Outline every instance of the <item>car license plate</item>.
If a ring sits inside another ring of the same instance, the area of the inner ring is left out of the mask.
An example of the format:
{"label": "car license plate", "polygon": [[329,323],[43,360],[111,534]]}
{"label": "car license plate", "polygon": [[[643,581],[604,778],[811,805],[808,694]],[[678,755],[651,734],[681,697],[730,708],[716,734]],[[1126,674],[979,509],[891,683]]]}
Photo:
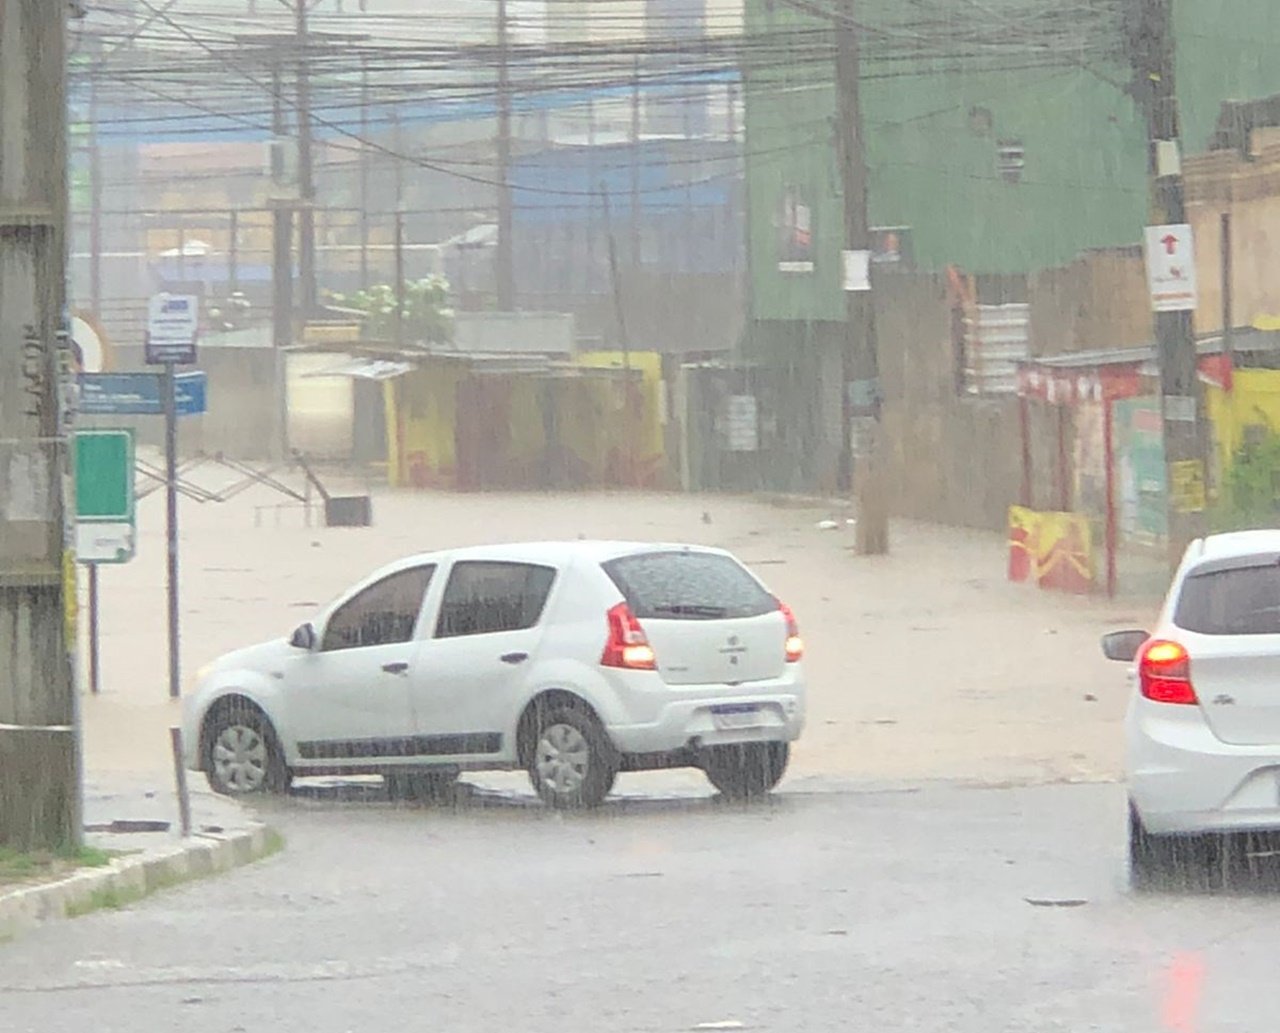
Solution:
{"label": "car license plate", "polygon": [[712,710],[713,721],[717,730],[725,731],[756,727],[760,724],[761,712],[759,707],[754,705],[718,707]]}

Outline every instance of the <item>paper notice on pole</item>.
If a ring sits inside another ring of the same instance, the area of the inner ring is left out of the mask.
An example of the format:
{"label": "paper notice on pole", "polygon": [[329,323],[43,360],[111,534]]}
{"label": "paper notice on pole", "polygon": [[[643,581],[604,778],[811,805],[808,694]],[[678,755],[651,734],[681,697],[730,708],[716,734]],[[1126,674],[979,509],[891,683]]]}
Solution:
{"label": "paper notice on pole", "polygon": [[722,431],[724,447],[731,452],[756,452],[759,446],[759,433],[758,404],[756,398],[750,395],[736,395],[725,398],[723,414]]}
{"label": "paper notice on pole", "polygon": [[1192,228],[1186,224],[1147,227],[1145,247],[1149,287],[1153,312],[1194,311],[1198,304],[1198,289]]}
{"label": "paper notice on pole", "polygon": [[1205,472],[1205,464],[1198,460],[1172,462],[1170,467],[1171,491],[1175,512],[1185,515],[1204,512],[1207,507],[1207,496]]}
{"label": "paper notice on pole", "polygon": [[7,491],[0,497],[4,503],[1,514],[6,521],[16,523],[49,521],[50,486],[47,459],[34,452],[16,451],[9,458],[6,482]]}
{"label": "paper notice on pole", "polygon": [[847,250],[842,253],[843,261],[843,289],[847,292],[865,292],[871,290],[870,274],[871,254],[870,250]]}

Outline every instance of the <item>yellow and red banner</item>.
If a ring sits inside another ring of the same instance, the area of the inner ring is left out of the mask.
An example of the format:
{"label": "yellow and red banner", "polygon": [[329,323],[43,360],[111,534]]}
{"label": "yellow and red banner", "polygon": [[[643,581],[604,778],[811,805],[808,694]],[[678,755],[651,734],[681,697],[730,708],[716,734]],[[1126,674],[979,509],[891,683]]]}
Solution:
{"label": "yellow and red banner", "polygon": [[1094,570],[1091,528],[1087,518],[1079,513],[1041,512],[1014,505],[1009,511],[1009,557],[1008,576],[1011,581],[1022,582],[1034,579],[1041,589],[1087,594],[1094,589]]}

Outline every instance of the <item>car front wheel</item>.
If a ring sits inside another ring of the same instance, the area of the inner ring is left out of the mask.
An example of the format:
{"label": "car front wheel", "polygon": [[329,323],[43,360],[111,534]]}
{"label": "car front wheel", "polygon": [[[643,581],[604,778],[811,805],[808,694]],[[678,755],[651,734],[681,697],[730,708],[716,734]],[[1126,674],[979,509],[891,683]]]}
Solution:
{"label": "car front wheel", "polygon": [[749,799],[765,795],[772,791],[784,776],[789,759],[789,744],[781,742],[726,745],[709,748],[703,761],[703,770],[714,787],[728,799]]}
{"label": "car front wheel", "polygon": [[558,809],[578,809],[599,806],[612,789],[619,768],[616,753],[603,728],[595,717],[581,708],[560,705],[550,707],[536,717],[529,771],[533,787],[544,802]]}
{"label": "car front wheel", "polygon": [[263,713],[250,705],[236,703],[216,710],[207,720],[203,737],[203,757],[206,776],[211,788],[222,795],[233,796],[287,792],[292,780],[291,773],[285,763],[278,739],[269,721]]}

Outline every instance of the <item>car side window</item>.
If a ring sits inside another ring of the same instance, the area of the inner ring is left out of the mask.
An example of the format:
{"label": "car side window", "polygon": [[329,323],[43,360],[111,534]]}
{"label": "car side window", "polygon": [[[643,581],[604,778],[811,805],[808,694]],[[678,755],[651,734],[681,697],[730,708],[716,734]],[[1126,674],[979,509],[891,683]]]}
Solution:
{"label": "car side window", "polygon": [[556,574],[553,568],[537,565],[505,562],[467,561],[454,565],[445,589],[436,630],[436,638],[460,637],[526,629],[535,626],[540,619]]}
{"label": "car side window", "polygon": [[341,605],[333,614],[326,626],[321,650],[327,652],[406,642],[411,640],[435,566],[427,565],[397,572],[369,586]]}

